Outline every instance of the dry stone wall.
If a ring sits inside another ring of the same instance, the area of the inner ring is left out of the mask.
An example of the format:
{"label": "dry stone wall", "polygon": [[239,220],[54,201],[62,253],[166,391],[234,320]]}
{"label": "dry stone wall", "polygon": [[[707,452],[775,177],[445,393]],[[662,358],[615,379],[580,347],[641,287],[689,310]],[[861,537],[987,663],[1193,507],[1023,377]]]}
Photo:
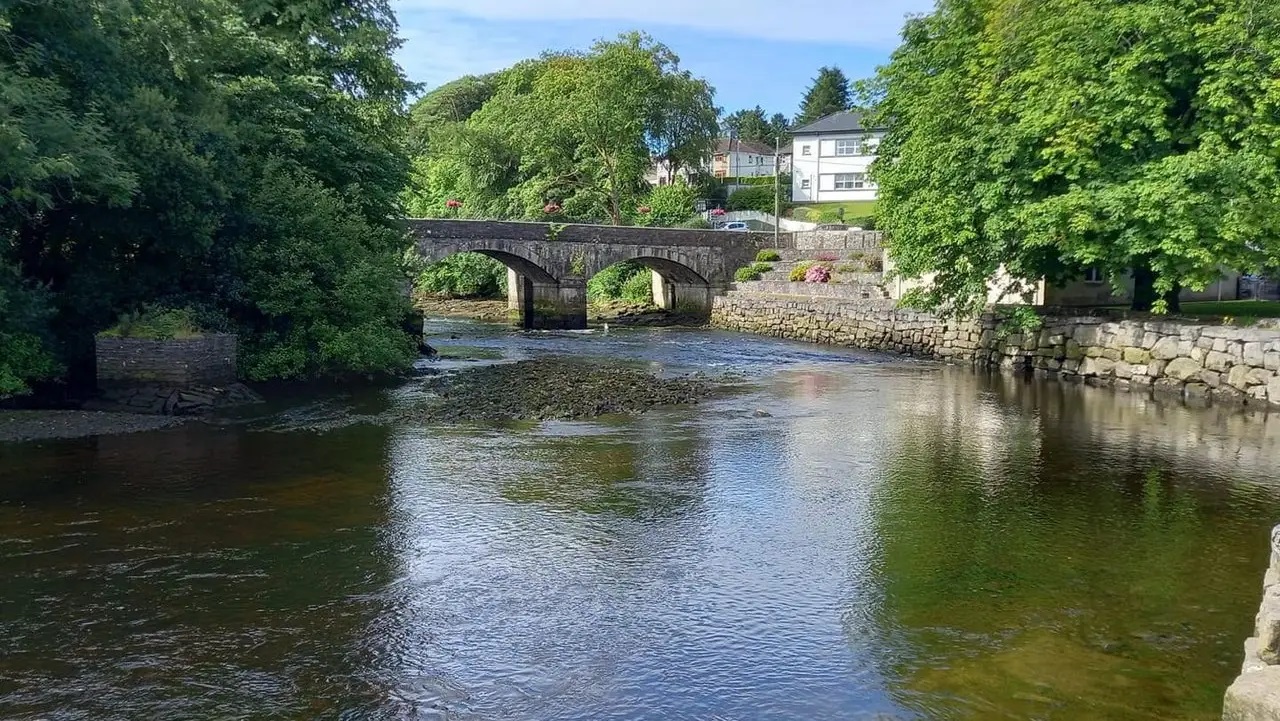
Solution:
{"label": "dry stone wall", "polygon": [[1260,329],[1135,320],[1110,321],[1099,317],[1046,316],[1043,327],[1030,333],[1004,332],[1000,318],[991,314],[972,320],[946,320],[930,314],[898,308],[889,300],[852,300],[733,293],[715,298],[710,321],[718,327],[783,338],[888,351],[941,360],[1016,371],[1031,371],[1071,382],[1180,395],[1188,399],[1280,407],[1280,331]]}
{"label": "dry stone wall", "polygon": [[1244,642],[1244,659],[1240,674],[1227,690],[1224,702],[1223,721],[1270,721],[1280,718],[1280,525],[1272,530],[1270,563],[1263,580],[1263,597],[1255,624],[1255,634]]}

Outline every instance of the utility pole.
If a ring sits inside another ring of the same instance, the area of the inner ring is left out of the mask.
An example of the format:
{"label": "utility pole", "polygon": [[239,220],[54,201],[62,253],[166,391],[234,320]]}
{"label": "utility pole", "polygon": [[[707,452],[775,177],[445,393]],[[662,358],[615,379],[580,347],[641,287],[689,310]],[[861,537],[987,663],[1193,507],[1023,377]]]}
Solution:
{"label": "utility pole", "polygon": [[779,248],[780,224],[780,136],[775,136],[774,185],[775,195],[774,214],[774,247]]}

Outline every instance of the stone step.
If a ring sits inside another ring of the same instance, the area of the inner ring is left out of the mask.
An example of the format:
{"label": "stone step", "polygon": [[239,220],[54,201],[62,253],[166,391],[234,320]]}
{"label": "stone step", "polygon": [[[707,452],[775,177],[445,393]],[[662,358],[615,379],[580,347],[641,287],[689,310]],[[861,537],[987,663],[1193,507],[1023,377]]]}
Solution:
{"label": "stone step", "polygon": [[783,262],[814,261],[818,255],[826,255],[834,257],[838,260],[832,261],[837,263],[847,261],[856,252],[838,248],[831,249],[808,249],[804,250],[782,249],[777,251]]}
{"label": "stone step", "polygon": [[[875,272],[842,272],[837,270],[831,283],[842,284],[850,283],[868,285],[881,285],[883,281],[883,274]],[[792,266],[781,264],[775,264],[776,270],[763,273],[759,280],[770,281],[789,282]]]}

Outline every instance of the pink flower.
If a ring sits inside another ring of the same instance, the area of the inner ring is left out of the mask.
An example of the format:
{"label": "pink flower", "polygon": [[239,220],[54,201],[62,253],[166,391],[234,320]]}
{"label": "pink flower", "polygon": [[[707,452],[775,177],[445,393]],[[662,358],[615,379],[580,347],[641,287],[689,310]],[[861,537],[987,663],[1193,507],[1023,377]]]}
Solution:
{"label": "pink flower", "polygon": [[462,206],[462,202],[458,200],[454,199],[448,199],[445,204],[447,208],[454,209],[460,208]]}
{"label": "pink flower", "polygon": [[562,209],[560,205],[554,202],[550,202],[545,205],[543,209],[544,213],[549,214],[559,213]]}
{"label": "pink flower", "polygon": [[831,277],[831,270],[827,266],[821,265],[814,265],[807,270],[805,276],[805,282],[810,283],[828,283]]}
{"label": "pink flower", "polygon": [[726,214],[726,211],[722,208],[715,208],[710,211],[711,215],[716,216],[722,216]]}

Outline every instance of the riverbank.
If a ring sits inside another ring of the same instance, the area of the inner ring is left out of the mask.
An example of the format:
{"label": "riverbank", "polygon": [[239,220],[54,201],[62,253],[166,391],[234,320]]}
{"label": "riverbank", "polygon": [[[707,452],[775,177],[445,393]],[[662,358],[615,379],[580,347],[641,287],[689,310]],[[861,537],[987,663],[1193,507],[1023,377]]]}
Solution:
{"label": "riverbank", "polygon": [[[705,325],[706,317],[667,311],[651,305],[644,305],[621,300],[592,302],[588,307],[588,321],[598,324],[606,323],[616,326],[653,327],[674,326],[695,327]],[[498,299],[462,299],[419,296],[415,301],[415,307],[428,317],[458,318],[493,323],[509,323],[511,318],[507,300]]]}
{"label": "riverbank", "polygon": [[172,416],[92,411],[64,410],[21,410],[0,412],[0,443],[16,443],[45,440],[70,439],[158,430],[179,424],[190,419]]}
{"label": "riverbank", "polygon": [[1023,332],[1005,327],[1001,317],[991,312],[975,319],[948,319],[898,307],[892,300],[753,294],[737,291],[715,298],[710,322],[715,327],[789,339],[886,351],[1014,373],[1032,373],[1048,378],[1139,392],[1155,392],[1199,403],[1211,402],[1280,409],[1280,330],[1153,320],[1110,320],[1092,316],[1048,315],[1038,329]]}

